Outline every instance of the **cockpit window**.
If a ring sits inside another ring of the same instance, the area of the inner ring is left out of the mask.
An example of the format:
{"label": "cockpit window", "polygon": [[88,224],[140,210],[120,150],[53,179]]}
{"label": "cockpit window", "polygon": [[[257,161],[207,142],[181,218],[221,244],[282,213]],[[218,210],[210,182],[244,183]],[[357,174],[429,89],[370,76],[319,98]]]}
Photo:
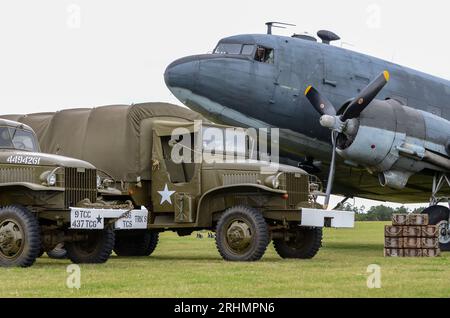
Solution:
{"label": "cockpit window", "polygon": [[254,51],[254,47],[256,46],[252,45],[243,45],[242,51],[242,55],[253,55]]}
{"label": "cockpit window", "polygon": [[0,127],[0,149],[13,149],[29,151],[35,151],[33,152],[39,151],[38,144],[35,135],[30,131],[24,130],[19,128],[5,127]]}
{"label": "cockpit window", "polygon": [[237,55],[241,54],[241,52],[242,44],[223,43],[219,43],[214,52],[216,54],[233,54]]}
{"label": "cockpit window", "polygon": [[274,64],[274,50],[272,49],[261,46],[258,46],[256,52],[255,56],[255,60],[259,62],[271,64]]}
{"label": "cockpit window", "polygon": [[253,57],[254,55],[255,45],[251,44],[247,44],[227,43],[219,43],[215,50],[214,49],[214,54],[225,54],[240,55],[244,55]]}

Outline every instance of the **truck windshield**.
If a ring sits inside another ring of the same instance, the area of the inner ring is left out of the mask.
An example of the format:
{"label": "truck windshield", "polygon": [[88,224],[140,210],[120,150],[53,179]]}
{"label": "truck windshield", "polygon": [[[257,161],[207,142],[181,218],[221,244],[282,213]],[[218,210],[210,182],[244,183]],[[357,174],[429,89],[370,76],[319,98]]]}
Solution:
{"label": "truck windshield", "polygon": [[35,135],[30,131],[19,128],[5,127],[0,127],[0,149],[14,149],[28,151],[34,151],[34,152],[38,151],[38,144]]}
{"label": "truck windshield", "polygon": [[204,125],[203,130],[203,152],[214,153],[219,153],[229,155],[234,155],[243,158],[253,158],[255,150],[256,144],[253,137],[247,133],[245,129],[233,128],[205,127]]}

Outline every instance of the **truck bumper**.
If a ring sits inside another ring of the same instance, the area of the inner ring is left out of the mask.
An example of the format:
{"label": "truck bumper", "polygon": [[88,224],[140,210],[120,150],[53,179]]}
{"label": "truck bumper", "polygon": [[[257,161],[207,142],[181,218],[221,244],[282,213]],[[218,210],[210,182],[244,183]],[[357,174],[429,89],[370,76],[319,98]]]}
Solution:
{"label": "truck bumper", "polygon": [[321,227],[344,228],[354,228],[355,216],[355,212],[343,211],[337,211],[335,210],[331,211],[316,209],[312,209],[302,208],[301,213],[301,226],[306,227]]}
{"label": "truck bumper", "polygon": [[126,230],[147,229],[148,210],[143,207],[139,210],[112,209],[81,208],[76,208],[70,207],[70,229],[85,230],[103,230],[108,224],[113,224],[114,229],[119,230]]}

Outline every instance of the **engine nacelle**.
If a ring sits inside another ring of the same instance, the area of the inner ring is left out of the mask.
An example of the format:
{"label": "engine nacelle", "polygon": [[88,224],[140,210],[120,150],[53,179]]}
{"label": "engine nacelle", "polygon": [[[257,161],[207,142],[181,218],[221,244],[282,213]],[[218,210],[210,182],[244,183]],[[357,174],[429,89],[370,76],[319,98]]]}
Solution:
{"label": "engine nacelle", "polygon": [[403,189],[409,180],[410,176],[427,168],[440,171],[450,171],[449,148],[449,142],[450,122],[433,114],[405,106],[394,100],[380,101],[375,99],[361,114],[358,119],[353,119],[348,123],[356,133],[350,132],[339,135],[337,145],[339,155],[351,162],[367,168],[371,173],[378,174],[382,185],[397,189]]}

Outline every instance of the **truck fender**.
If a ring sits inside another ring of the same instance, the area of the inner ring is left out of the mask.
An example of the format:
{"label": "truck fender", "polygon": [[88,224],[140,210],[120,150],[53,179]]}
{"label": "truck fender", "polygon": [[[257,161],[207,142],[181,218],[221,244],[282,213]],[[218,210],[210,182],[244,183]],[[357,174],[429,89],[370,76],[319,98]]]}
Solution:
{"label": "truck fender", "polygon": [[214,188],[204,193],[199,200],[197,207],[196,215],[196,219],[199,220],[200,214],[201,209],[203,204],[212,196],[221,193],[235,192],[239,192],[251,190],[261,190],[267,193],[273,195],[281,195],[287,193],[285,190],[274,189],[264,185],[256,184],[235,184],[231,185],[227,185]]}

